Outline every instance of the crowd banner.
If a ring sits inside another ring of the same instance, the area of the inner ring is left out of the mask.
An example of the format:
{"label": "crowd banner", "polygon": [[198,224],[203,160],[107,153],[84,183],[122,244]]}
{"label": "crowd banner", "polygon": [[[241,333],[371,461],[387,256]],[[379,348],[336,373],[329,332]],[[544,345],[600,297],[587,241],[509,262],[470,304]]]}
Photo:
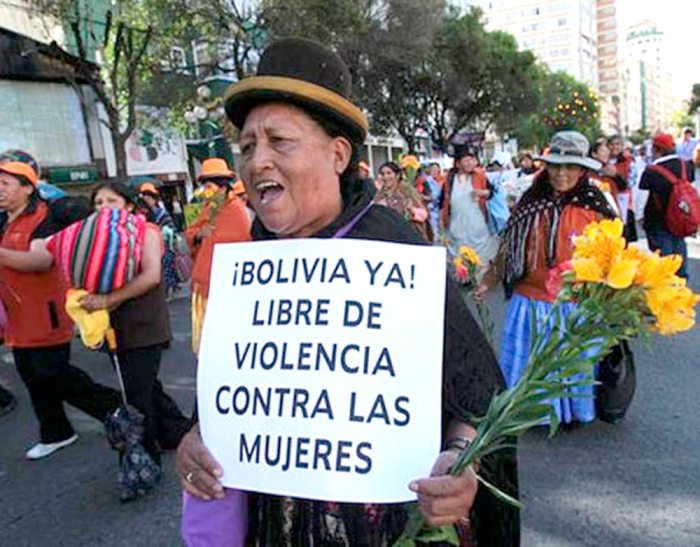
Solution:
{"label": "crowd banner", "polygon": [[446,266],[445,248],[345,239],[308,239],[226,244],[215,246],[210,290],[200,350],[197,379],[198,414],[203,441],[222,466],[224,486],[271,494],[343,502],[391,503],[415,500],[407,485],[414,479],[428,476],[440,449],[443,336]]}

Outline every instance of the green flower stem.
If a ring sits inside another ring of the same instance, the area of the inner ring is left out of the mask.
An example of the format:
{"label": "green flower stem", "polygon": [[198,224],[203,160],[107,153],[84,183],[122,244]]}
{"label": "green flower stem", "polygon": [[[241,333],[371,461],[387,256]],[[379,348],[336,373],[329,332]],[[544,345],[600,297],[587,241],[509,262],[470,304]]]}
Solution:
{"label": "green flower stem", "polygon": [[[491,400],[485,416],[473,419],[476,426],[476,435],[471,444],[459,453],[451,471],[452,475],[459,475],[482,458],[510,446],[509,439],[549,420],[550,436],[556,433],[559,421],[549,401],[554,398],[584,396],[570,391],[571,387],[583,387],[595,384],[592,373],[596,364],[617,341],[645,334],[649,319],[641,291],[634,288],[618,291],[601,284],[574,285],[570,277],[565,283],[564,289],[543,318],[537,324],[533,307],[531,318],[535,335],[532,340],[528,362],[523,375],[513,387],[495,395]],[[458,541],[453,525],[437,529],[426,527],[415,504],[411,506],[409,524],[397,545],[403,547],[415,546],[417,541],[428,542],[441,541],[457,545]],[[521,507],[520,502],[502,491],[477,473],[478,482],[504,502]],[[566,317],[562,318],[562,306],[573,300],[579,302]],[[592,356],[586,354],[596,347],[601,350]],[[578,374],[584,377],[572,381]],[[479,312],[484,327],[484,318]]]}

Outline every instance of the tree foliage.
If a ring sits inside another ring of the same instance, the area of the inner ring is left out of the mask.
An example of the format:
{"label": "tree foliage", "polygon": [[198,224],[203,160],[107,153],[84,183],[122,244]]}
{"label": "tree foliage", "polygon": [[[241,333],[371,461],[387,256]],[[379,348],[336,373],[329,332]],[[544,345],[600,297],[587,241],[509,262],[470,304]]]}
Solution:
{"label": "tree foliage", "polygon": [[506,33],[485,31],[479,9],[462,12],[440,0],[343,0],[331,4],[317,0],[266,0],[263,4],[263,19],[272,36],[300,35],[316,39],[335,48],[348,64],[354,79],[356,99],[369,114],[373,132],[381,134],[397,131],[413,149],[416,133],[421,129],[430,135],[434,144],[444,149],[460,131],[473,128],[483,130],[493,126],[505,131],[511,130],[518,119],[528,114],[537,104],[535,59],[531,52],[519,52],[515,40]]}
{"label": "tree foliage", "polygon": [[598,98],[594,90],[566,73],[560,72],[551,73],[545,67],[540,67],[538,102],[535,112],[521,121],[514,133],[521,145],[526,146],[544,146],[556,132],[564,130],[575,130],[584,134],[592,142],[600,132]]}
{"label": "tree foliage", "polygon": [[688,114],[693,114],[697,113],[700,108],[700,83],[695,83],[692,88],[691,97],[689,103]]}
{"label": "tree foliage", "polygon": [[[194,103],[197,84],[213,75],[230,75],[239,80],[251,74],[265,45],[277,37],[298,36],[313,38],[335,49],[345,59],[353,78],[354,100],[367,112],[373,134],[399,133],[413,151],[417,134],[428,134],[434,145],[444,150],[460,132],[495,130],[516,135],[525,144],[543,143],[558,127],[574,127],[590,135],[597,131],[597,108],[584,85],[565,75],[551,74],[539,67],[530,51],[519,51],[515,39],[507,33],[486,31],[479,8],[461,11],[444,0],[175,0],[121,0],[117,3],[105,1],[108,22],[96,32],[86,11],[87,0],[29,0],[40,10],[51,13],[68,23],[78,50],[78,56],[92,69],[86,41],[98,44],[101,66],[99,77],[88,80],[108,114],[108,123],[117,149],[119,173],[126,172],[123,144],[137,124],[135,104],[148,104],[170,108],[169,124],[184,127],[183,112]],[[198,56],[174,59],[170,53],[178,48],[191,52],[195,43]],[[585,108],[573,109],[583,99]]]}
{"label": "tree foliage", "polygon": [[[126,141],[137,126],[137,116],[136,107],[144,69],[147,65],[148,49],[153,37],[153,29],[151,25],[140,26],[131,24],[132,20],[123,13],[138,14],[142,6],[135,0],[121,1],[119,9],[106,8],[104,12],[97,14],[91,11],[90,3],[77,0],[30,0],[39,14],[47,15],[63,22],[74,49],[72,56],[56,44],[52,44],[54,54],[66,63],[74,67],[77,79],[86,83],[104,109],[107,117],[106,124],[111,134],[114,145],[118,176],[126,176],[126,154],[124,146]],[[87,101],[85,90],[77,82],[72,82],[82,101]]]}

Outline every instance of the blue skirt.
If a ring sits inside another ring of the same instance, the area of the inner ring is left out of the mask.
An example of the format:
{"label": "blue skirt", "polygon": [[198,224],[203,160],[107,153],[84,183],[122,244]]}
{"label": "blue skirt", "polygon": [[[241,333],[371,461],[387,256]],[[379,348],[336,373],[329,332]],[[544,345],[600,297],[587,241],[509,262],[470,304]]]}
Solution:
{"label": "blue skirt", "polygon": [[[531,342],[532,319],[531,315],[533,303],[536,324],[541,325],[552,306],[551,303],[529,299],[516,293],[511,299],[507,310],[503,335],[501,343],[499,364],[506,381],[508,388],[512,387],[521,377],[527,364]],[[590,386],[569,388],[572,393],[585,394],[586,397],[563,398],[550,400],[561,423],[580,422],[591,422],[595,420],[594,386]],[[573,310],[574,304],[566,304],[562,308],[564,318]],[[600,351],[595,349],[588,351],[587,356],[593,356]],[[552,330],[552,323],[544,326],[548,335]],[[585,379],[585,374],[573,376],[572,380]]]}

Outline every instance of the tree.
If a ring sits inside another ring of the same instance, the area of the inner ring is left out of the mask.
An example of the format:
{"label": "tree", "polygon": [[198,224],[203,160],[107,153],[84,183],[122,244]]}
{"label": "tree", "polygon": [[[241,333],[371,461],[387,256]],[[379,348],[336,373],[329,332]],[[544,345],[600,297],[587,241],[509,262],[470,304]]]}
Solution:
{"label": "tree", "polygon": [[514,37],[504,32],[489,32],[484,28],[481,10],[473,8],[463,14],[453,9],[447,12],[435,48],[434,56],[439,85],[431,96],[430,123],[433,140],[444,148],[459,132],[468,129],[478,129],[484,131],[494,124],[500,131],[511,131],[515,126],[517,121],[533,110],[537,104],[537,75],[534,55],[530,51],[519,52]]}
{"label": "tree", "polygon": [[388,2],[381,21],[375,25],[375,31],[366,43],[372,45],[372,54],[366,56],[369,61],[357,70],[360,79],[358,93],[363,106],[369,111],[373,132],[386,135],[392,128],[405,140],[410,153],[415,153],[418,131],[428,128],[428,97],[436,84],[431,55],[433,44],[440,29],[441,17],[445,7],[445,0],[393,0]]}
{"label": "tree", "polygon": [[394,130],[402,136],[412,151],[415,147],[416,132],[425,125],[425,89],[430,79],[425,60],[431,47],[445,4],[445,0],[341,0],[331,3],[318,0],[268,0],[263,3],[263,18],[273,37],[298,36],[314,39],[333,47],[347,64],[353,79],[353,99],[367,111],[373,133],[386,134]]}
{"label": "tree", "polygon": [[552,73],[542,66],[539,74],[540,84],[540,100],[534,113],[522,120],[515,131],[518,142],[525,146],[541,146],[547,143],[556,132],[564,130],[574,130],[582,133],[592,142],[600,132],[598,99],[593,89],[568,74],[561,72]]}
{"label": "tree", "polygon": [[688,114],[693,115],[697,113],[700,108],[700,83],[693,84],[688,110]]}
{"label": "tree", "polygon": [[682,134],[683,130],[689,127],[693,127],[694,123],[692,115],[687,112],[689,111],[685,108],[681,108],[674,111],[671,116],[671,122],[674,128],[678,134]]}
{"label": "tree", "polygon": [[428,131],[434,143],[444,150],[451,139],[463,129],[474,126],[483,130],[494,124],[502,130],[511,130],[516,120],[530,112],[536,103],[535,57],[529,52],[519,52],[515,40],[503,32],[490,33],[485,30],[479,10],[473,9],[463,14],[454,8],[447,8],[445,0],[341,0],[331,3],[314,0],[266,0],[263,4],[263,18],[273,36],[299,35],[315,39],[334,47],[347,63],[353,77],[355,99],[369,114],[372,132],[382,134],[394,130],[402,136],[412,150],[415,145],[416,133],[421,129]]}
{"label": "tree", "polygon": [[[141,19],[156,22],[153,41],[149,52],[148,69],[143,76],[143,92],[140,98],[141,103],[166,108],[168,115],[148,122],[160,126],[162,130],[187,134],[194,128],[185,122],[185,112],[201,102],[195,94],[199,84],[208,80],[213,97],[208,102],[213,117],[200,126],[197,135],[205,124],[207,132],[217,131],[229,140],[235,139],[237,132],[223,115],[216,115],[228,80],[239,80],[253,74],[267,35],[261,20],[261,7],[256,0],[149,0],[143,4]],[[180,49],[191,50],[196,43],[197,57],[187,56],[174,63],[170,52]],[[213,84],[211,77],[219,77]]]}
{"label": "tree", "polygon": [[[75,55],[70,55],[55,42],[51,44],[54,55],[74,68],[77,78],[86,82],[105,111],[107,118],[105,123],[109,130],[114,144],[117,173],[120,177],[127,176],[125,143],[137,125],[136,105],[140,89],[142,70],[146,64],[147,50],[153,36],[153,26],[138,27],[131,25],[124,13],[138,13],[140,6],[136,0],[123,0],[117,9],[106,9],[103,14],[91,13],[87,8],[88,3],[70,0],[31,0],[39,13],[52,16],[63,22],[75,48]],[[83,88],[74,81],[73,85],[84,103],[89,101]],[[93,60],[102,60],[97,67]]]}

